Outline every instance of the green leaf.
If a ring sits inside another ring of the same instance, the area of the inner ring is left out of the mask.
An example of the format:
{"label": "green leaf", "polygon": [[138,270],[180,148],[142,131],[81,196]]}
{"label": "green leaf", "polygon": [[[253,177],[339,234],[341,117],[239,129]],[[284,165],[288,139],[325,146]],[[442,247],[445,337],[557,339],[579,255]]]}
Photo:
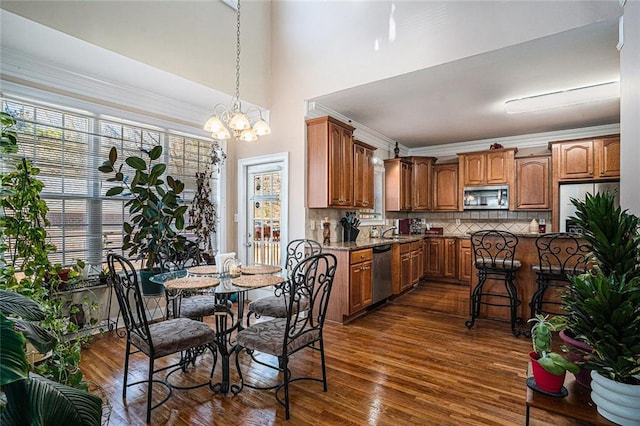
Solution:
{"label": "green leaf", "polygon": [[105,162],[102,166],[98,167],[98,170],[103,173],[110,173],[114,171],[113,167]]}
{"label": "green leaf", "polygon": [[2,361],[0,364],[0,386],[4,386],[27,377],[28,365],[24,348],[25,340],[22,334],[15,331],[13,327],[13,322],[6,318],[4,314],[0,313],[0,347],[0,358]]}
{"label": "green leaf", "polygon": [[109,161],[112,165],[116,163],[117,159],[117,150],[115,146],[111,148],[109,154]]}
{"label": "green leaf", "polygon": [[128,157],[125,161],[127,165],[138,171],[142,171],[146,170],[147,166],[146,162],[141,158],[136,156],[130,156],[132,157]]}
{"label": "green leaf", "polygon": [[149,156],[151,160],[157,160],[161,155],[163,151],[161,144],[151,149],[150,153],[149,151]]}
{"label": "green leaf", "polygon": [[112,187],[106,192],[106,196],[113,196],[118,195],[122,193],[124,189],[123,187]]}

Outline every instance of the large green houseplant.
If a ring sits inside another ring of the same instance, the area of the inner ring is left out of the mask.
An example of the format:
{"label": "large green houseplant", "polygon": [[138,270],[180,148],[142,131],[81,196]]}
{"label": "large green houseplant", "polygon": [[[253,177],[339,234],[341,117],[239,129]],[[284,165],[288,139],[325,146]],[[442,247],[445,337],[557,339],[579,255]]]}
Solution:
{"label": "large green houseplant", "polygon": [[[179,232],[185,228],[185,216],[188,206],[181,204],[180,195],[184,189],[184,183],[168,175],[163,179],[167,166],[159,161],[163,151],[162,146],[156,146],[149,150],[141,150],[147,160],[137,156],[129,156],[122,162],[118,162],[118,153],[115,147],[111,148],[108,158],[99,168],[100,172],[111,175],[106,181],[116,183],[106,192],[106,196],[128,196],[125,206],[129,209],[130,218],[123,224],[124,234],[122,248],[130,256],[141,260],[143,269],[162,268],[164,259],[173,258],[176,252],[183,251],[185,247],[186,237]],[[125,164],[133,172],[133,176],[126,175]]]}
{"label": "large green houseplant", "polygon": [[[567,326],[575,338],[593,347],[593,352],[585,357],[584,365],[592,371],[592,397],[602,415],[616,422],[640,422],[640,368],[640,218],[615,205],[614,195],[610,193],[599,193],[594,195],[587,195],[584,200],[571,200],[577,210],[573,219],[581,229],[585,240],[590,244],[594,268],[591,273],[570,277],[571,282],[563,296],[564,309],[567,314]],[[614,398],[626,402],[620,407],[611,408],[608,403],[614,387],[622,392],[631,392],[637,399],[629,401],[625,395],[619,395]],[[601,383],[606,383],[604,390]]]}
{"label": "large green houseplant", "polygon": [[[79,327],[69,321],[63,301],[55,294],[60,281],[56,273],[61,267],[49,262],[49,254],[57,249],[49,242],[47,232],[49,223],[47,219],[48,205],[40,196],[45,184],[37,178],[40,171],[24,158],[16,158],[9,155],[2,161],[15,163],[15,170],[4,173],[0,176],[0,207],[3,211],[0,215],[0,290],[4,296],[0,308],[2,325],[2,334],[0,341],[2,376],[1,385],[9,407],[11,403],[11,393],[20,392],[18,403],[35,407],[44,404],[51,409],[62,406],[47,392],[49,380],[53,387],[67,385],[80,391],[87,387],[79,367],[82,344],[88,340],[88,336],[69,339],[68,334],[77,332]],[[27,377],[22,358],[25,349],[23,343],[18,344],[21,338],[14,335],[13,324],[18,324],[40,352],[47,352],[48,356],[32,369],[39,375],[32,374]],[[2,113],[2,144],[0,151],[3,155],[17,153],[17,134],[15,130],[15,121],[10,115]],[[44,424],[36,422],[23,422],[22,415],[13,416],[3,409],[1,424],[13,424],[5,416],[11,416],[21,424]],[[39,322],[38,327],[31,328],[26,321],[8,319],[9,314],[29,320],[32,313]],[[34,339],[38,336],[46,338],[44,343]],[[28,334],[32,330],[42,330],[36,334]],[[20,305],[33,306],[29,310]],[[7,299],[14,303],[4,303]],[[34,393],[24,394],[27,390]]]}

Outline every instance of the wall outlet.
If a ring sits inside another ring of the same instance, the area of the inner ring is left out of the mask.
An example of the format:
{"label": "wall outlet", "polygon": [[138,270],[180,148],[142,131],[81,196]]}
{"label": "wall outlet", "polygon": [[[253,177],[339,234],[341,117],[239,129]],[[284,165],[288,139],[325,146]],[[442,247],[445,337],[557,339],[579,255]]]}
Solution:
{"label": "wall outlet", "polygon": [[460,220],[461,219],[455,219],[455,222],[458,227],[461,223]]}
{"label": "wall outlet", "polygon": [[309,227],[311,231],[314,231],[316,228],[314,219],[313,221],[312,219],[309,223]]}

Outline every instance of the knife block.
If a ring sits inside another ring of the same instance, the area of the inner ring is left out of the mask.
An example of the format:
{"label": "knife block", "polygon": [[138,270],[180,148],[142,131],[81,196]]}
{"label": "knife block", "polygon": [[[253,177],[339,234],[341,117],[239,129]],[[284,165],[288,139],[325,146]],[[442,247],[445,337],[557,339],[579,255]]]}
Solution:
{"label": "knife block", "polygon": [[355,242],[360,231],[359,229],[351,227],[344,227],[343,232],[343,242]]}

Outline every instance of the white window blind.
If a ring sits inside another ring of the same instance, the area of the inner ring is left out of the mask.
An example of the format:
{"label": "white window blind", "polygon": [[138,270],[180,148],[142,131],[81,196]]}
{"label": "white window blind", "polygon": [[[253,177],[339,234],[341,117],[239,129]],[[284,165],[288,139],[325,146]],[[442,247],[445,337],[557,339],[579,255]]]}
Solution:
{"label": "white window blind", "polygon": [[[48,218],[51,223],[48,232],[52,243],[56,245],[58,251],[50,255],[51,262],[69,265],[80,259],[98,268],[102,265],[109,250],[119,253],[123,235],[123,222],[128,220],[128,213],[124,206],[127,197],[104,197],[105,193],[112,184],[106,181],[108,176],[100,173],[97,169],[107,157],[112,146],[117,148],[120,162],[132,154],[146,159],[141,149],[148,150],[159,144],[163,146],[164,161],[168,166],[167,173],[184,182],[183,202],[190,203],[194,196],[196,172],[206,170],[213,141],[173,134],[167,130],[128,121],[123,116],[120,122],[118,118],[102,119],[91,114],[68,110],[63,107],[43,106],[2,98],[3,111],[10,113],[18,122],[18,153],[2,160],[2,172],[10,171],[14,161],[23,157],[28,159],[41,170],[38,178],[46,184],[42,194],[49,208]],[[218,205],[219,174],[213,173],[213,203]],[[132,174],[126,165],[123,170],[125,174]]]}

